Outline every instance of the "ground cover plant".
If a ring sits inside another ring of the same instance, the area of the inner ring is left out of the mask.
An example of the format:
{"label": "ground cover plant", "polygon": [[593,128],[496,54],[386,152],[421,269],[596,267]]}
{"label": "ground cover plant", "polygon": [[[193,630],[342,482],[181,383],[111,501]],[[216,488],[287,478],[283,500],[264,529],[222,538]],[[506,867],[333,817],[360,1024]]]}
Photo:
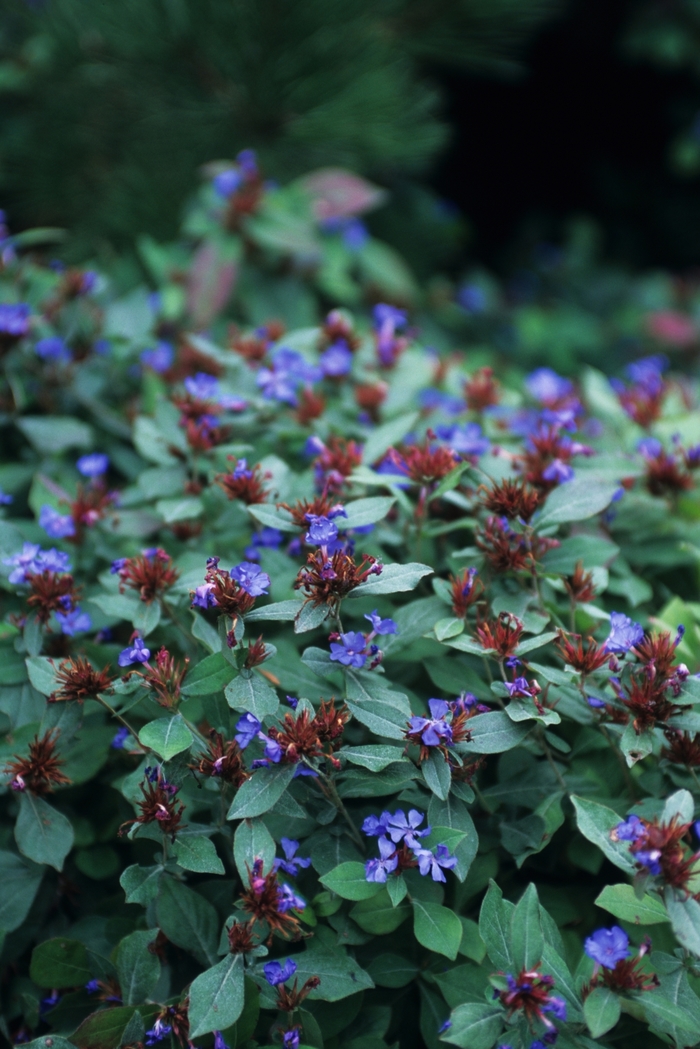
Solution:
{"label": "ground cover plant", "polygon": [[[700,535],[698,383],[692,372],[651,351],[612,376],[584,367],[573,381],[546,367],[498,375],[481,357],[426,346],[411,314],[391,303],[327,313],[321,323],[285,330],[279,314],[262,326],[229,330],[203,246],[225,210],[239,215],[255,175],[248,154],[210,186],[189,245],[179,245],[180,276],[164,263],[154,287],[120,295],[100,272],[62,267],[31,248],[47,234],[13,238],[3,231],[0,311],[2,463],[0,676],[2,1032],[7,1041],[57,1049],[130,1046],[378,1048],[449,1044],[471,1049],[698,1044],[700,1040],[700,859],[694,802],[700,758],[700,603],[696,599]],[[657,312],[639,333],[693,350],[693,317]]]}

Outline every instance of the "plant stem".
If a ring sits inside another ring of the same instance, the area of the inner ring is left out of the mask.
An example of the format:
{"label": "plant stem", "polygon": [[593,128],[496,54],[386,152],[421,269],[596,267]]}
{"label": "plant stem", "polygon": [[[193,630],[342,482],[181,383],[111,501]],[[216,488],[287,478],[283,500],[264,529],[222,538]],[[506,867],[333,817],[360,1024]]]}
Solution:
{"label": "plant stem", "polygon": [[324,793],[332,802],[347,824],[351,836],[363,853],[366,851],[365,847],[365,843],[358,831],[337,791],[335,784],[330,777],[319,771],[318,774],[321,787]]}

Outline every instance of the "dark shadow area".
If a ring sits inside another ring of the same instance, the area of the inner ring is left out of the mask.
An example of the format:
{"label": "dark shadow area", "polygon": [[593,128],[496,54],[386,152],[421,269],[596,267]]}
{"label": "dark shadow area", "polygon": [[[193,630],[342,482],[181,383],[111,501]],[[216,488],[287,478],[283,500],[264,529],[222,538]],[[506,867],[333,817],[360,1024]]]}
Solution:
{"label": "dark shadow area", "polygon": [[492,265],[505,262],[504,252],[524,231],[541,239],[557,238],[563,220],[578,212],[590,216],[605,228],[605,254],[631,264],[686,268],[699,262],[700,194],[697,180],[681,180],[668,166],[668,143],[682,122],[692,119],[697,88],[692,77],[629,61],[621,51],[622,29],[636,4],[617,0],[578,0],[562,18],[545,28],[529,47],[524,63],[529,70],[520,81],[502,82],[442,71],[437,75],[448,96],[447,116],[454,129],[453,142],[434,172],[432,186],[467,214],[474,229],[473,255]]}

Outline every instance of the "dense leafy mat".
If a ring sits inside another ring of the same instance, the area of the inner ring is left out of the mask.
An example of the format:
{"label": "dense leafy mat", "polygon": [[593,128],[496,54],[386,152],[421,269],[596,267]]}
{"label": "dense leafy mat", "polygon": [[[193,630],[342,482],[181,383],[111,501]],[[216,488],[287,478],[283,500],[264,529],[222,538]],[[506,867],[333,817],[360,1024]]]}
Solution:
{"label": "dense leafy mat", "polygon": [[[463,355],[441,355],[421,345],[404,312],[380,303],[371,320],[334,310],[323,324],[284,332],[278,323],[230,335],[196,310],[206,299],[178,300],[178,281],[163,279],[160,298],[117,297],[98,274],[54,268],[5,241],[2,274],[2,622],[0,626],[2,1029],[6,1039],[57,1049],[148,1045],[368,1047],[452,1044],[466,1048],[661,1044],[694,1045],[700,1041],[700,916],[695,795],[700,758],[700,604],[696,600],[700,533],[698,384],[657,357],[639,359],[619,381],[585,368],[575,384],[545,368],[511,384]],[[200,251],[193,272],[210,273]]]}

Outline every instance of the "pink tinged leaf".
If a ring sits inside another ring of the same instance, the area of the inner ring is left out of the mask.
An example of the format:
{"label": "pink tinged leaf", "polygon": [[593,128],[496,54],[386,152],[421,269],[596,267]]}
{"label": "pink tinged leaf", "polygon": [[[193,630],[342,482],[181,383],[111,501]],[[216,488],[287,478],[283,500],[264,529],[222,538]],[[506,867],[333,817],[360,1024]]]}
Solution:
{"label": "pink tinged leaf", "polygon": [[359,215],[376,208],[385,202],[388,195],[385,190],[354,174],[339,168],[324,168],[305,176],[301,182],[302,187],[310,194],[315,218],[320,221],[337,218],[345,218]]}
{"label": "pink tinged leaf", "polygon": [[197,251],[188,277],[187,294],[188,310],[194,327],[198,329],[206,328],[225,306],[234,288],[237,276],[237,267],[235,262],[229,258],[225,258],[220,249],[212,242],[205,242]]}

